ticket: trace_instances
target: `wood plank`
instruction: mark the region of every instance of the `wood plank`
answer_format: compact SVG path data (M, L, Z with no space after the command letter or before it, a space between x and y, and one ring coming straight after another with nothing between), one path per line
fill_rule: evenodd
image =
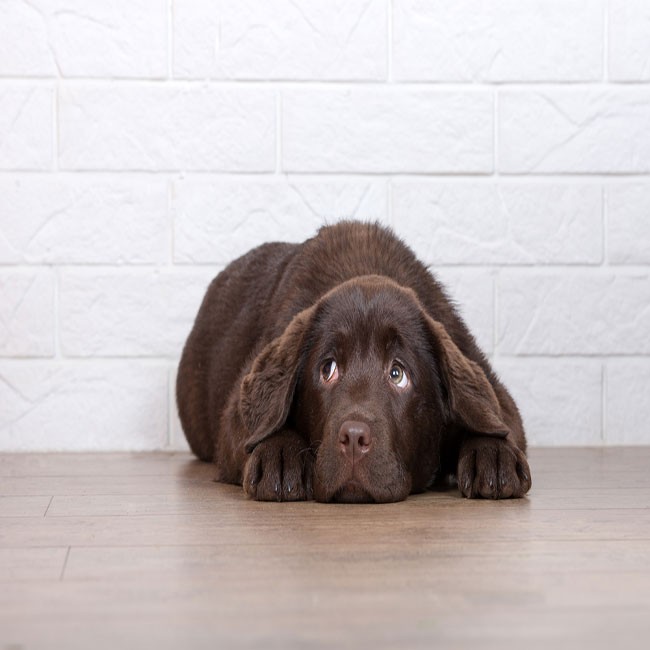
M222 489L215 485L197 489L192 488L170 494L131 494L109 495L55 496L48 510L47 516L116 516L141 515L217 514L223 506L221 499ZM537 489L526 501L526 509L534 510L642 509L650 507L650 491L646 492L630 488L579 490L568 497L565 489ZM432 502L436 508L462 508L464 512L470 510L480 514L488 507L482 501L464 500L456 489L448 492L436 493ZM505 501L497 506L501 508L521 508L521 503L514 501Z
M214 475L214 468L211 464L198 461L188 452L126 452L114 453L108 452L92 453L74 452L70 453L8 453L0 454L0 477L21 476L19 477L90 476L165 476L176 475L190 468L193 473L204 471Z
M0 453L0 477L17 476L128 476L173 475L180 471L215 473L211 464L198 461L189 452L164 452L92 453L74 452L70 453ZM650 446L632 447L530 447L528 454L531 464L539 463L538 472L555 471L567 469L613 473L621 469L628 471L636 464L647 467L650 463Z
M177 491L179 484L210 485L216 473L213 465L194 460L190 454L180 452L172 454L153 454L151 458L145 454L66 454L62 455L0 454L0 494L22 496L36 495L115 494L167 494ZM530 455L533 477L533 489L597 489L602 487L606 475L608 487L635 490L650 488L650 455L644 447L636 448L612 448L584 449L584 457L575 449L550 450L546 449L531 449Z
M202 464L196 468L192 463L189 470L172 478L159 475L135 476L110 476L102 475L37 477L0 477L0 494L8 496L85 495L141 495L174 494L189 488L200 488L210 491L214 481L214 471L211 466ZM572 472L538 472L533 468L533 488L529 496L532 498L539 490L561 489L567 491L599 490L605 486L605 480L610 484L611 489L626 489L647 492L650 488L650 473L646 470L629 471L625 474L617 475L613 478L609 475L595 472L589 475Z
M10 496L79 495L93 494L100 495L163 494L175 494L182 490L194 488L210 489L214 483L213 474L205 477L200 475L167 477L163 475L123 476L118 474L113 476L102 475L37 477L0 477L0 494Z
M44 516L52 498L49 496L0 496L0 517L23 517L40 517Z
M0 582L12 582L28 580L35 581L59 581L62 575L64 564L68 551L67 547L43 548L0 548Z
M137 581L199 580L206 579L237 585L253 580L273 581L283 574L304 580L360 582L366 584L368 579L382 581L388 573L393 574L393 581L414 584L425 581L433 583L440 578L462 582L481 576L486 579L505 574L521 581L538 575L588 573L635 573L646 576L650 575L650 545L646 541L630 542L531 542L515 547L509 542L492 542L487 550L484 542L470 541L460 544L438 542L422 547L383 545L374 544L369 548L352 551L344 544L339 547L320 544L308 546L246 545L92 547L72 547L64 575L66 580Z
M464 500L455 490L414 496L399 504L373 505L255 503L244 498L241 488L213 483L213 467L193 461L188 454L88 454L0 456L0 493L6 499L0 525L0 647L46 648L187 647L198 648L429 648L436 647L502 649L516 644L527 648L609 648L613 644L645 649L650 628L650 448L531 449L535 486L528 499L498 502Z
M370 539L399 544L410 538L424 545L436 540L450 540L476 535L487 541L544 539L549 540L565 540L650 539L650 509L606 510L529 510L523 500L519 508L490 502L481 502L482 511L475 506L452 508L435 508L435 495L422 497L418 508L391 506L345 506L302 504L262 504L235 500L236 507L223 508L213 514L85 517L3 518L0 534L0 546L53 546L65 539L69 545L125 545L135 529L142 545L206 545L218 540L222 544L264 543L269 544L312 544L325 541L329 543L364 544Z
M253 589L224 589L223 585L207 580L200 583L137 583L65 582L60 584L18 585L12 601L6 594L0 594L0 614L7 622L5 633L33 648L67 647L80 648L91 639L95 648L124 647L210 647L273 648L334 647L427 648L444 641L444 646L493 648L525 643L527 647L581 648L586 646L606 649L614 638L632 649L645 647L648 608L625 599L620 606L609 602L601 607L589 594L593 589L593 581L585 580L574 593L585 594L585 599L568 603L560 596L555 604L545 601L545 594L521 588L515 592L483 591L473 594L446 593L442 587L418 593L418 598L413 598L413 589L385 585L381 590L326 588L316 582L303 591L299 582L283 580L272 593ZM624 586L614 583L609 597L625 594ZM561 594L565 586L558 582L556 593ZM27 603L27 607L17 607L15 602Z
M585 447L529 447L528 456L532 463L539 461L546 467L570 465L580 469L591 469L598 463L605 471L609 468L622 465L627 468L647 464L650 460L650 446L607 446Z

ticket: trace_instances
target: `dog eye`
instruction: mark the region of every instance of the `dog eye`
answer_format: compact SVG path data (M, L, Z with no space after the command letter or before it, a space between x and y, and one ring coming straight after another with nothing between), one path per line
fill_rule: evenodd
M394 363L389 372L390 381L394 384L399 388L406 388L409 382L407 373L401 365Z
M338 378L338 369L335 360L329 359L322 365L321 369L321 373L322 377L325 382L329 382L337 378Z

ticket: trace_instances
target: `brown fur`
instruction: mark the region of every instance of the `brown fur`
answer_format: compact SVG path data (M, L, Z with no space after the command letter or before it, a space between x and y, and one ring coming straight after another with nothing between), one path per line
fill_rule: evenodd
M523 426L516 405L495 374L438 282L391 231L376 225L344 222L323 229L305 244L265 244L233 262L210 284L184 349L178 372L177 401L182 425L192 450L202 460L215 462L220 481L241 484L248 495L259 500L396 501L434 485L450 475L457 477L459 489L467 497L503 498L524 496L531 484ZM399 386L389 378L403 367L408 385ZM333 359L337 374L327 379Z

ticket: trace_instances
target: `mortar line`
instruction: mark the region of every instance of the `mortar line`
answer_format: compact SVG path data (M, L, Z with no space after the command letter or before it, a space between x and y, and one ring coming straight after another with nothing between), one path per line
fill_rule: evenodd
M162 354L148 356L138 353L130 355L112 355L104 353L93 356L75 356L63 357L57 360L51 357L34 357L22 356L2 357L2 364L6 369L13 368L42 367L56 362L56 367L81 368L100 364L105 367L120 368L128 364L137 364L133 367L143 368L169 370L170 364L175 365L180 361L180 353L171 355ZM619 361L650 360L650 352L610 352L596 353L567 351L547 352L504 352L500 350L498 355L500 359L541 361L545 360L592 363L608 360Z
M58 176L69 179L88 178L110 178L131 177L137 179L163 177L174 178L180 174L189 179L207 179L248 181L272 180L277 177L274 164L272 169L260 171L212 169L192 169L170 168L158 170L137 168L111 169L58 169ZM493 183L495 179L492 171L401 171L388 168L380 171L364 170L327 170L317 169L304 171L294 170L287 172L296 177L306 179L328 181L339 178L343 180L351 178L357 180L363 179L392 177L402 181L423 181L440 184L447 183ZM606 173L574 172L555 172L543 173L535 172L499 173L499 183L509 183L513 185L569 185L573 184L596 185L606 182L611 183L642 182L650 181L650 170L641 172L610 172ZM0 178L10 178L51 177L53 170L33 169L0 169Z
M606 421L607 415L607 363L603 358L601 370L601 423L600 440L602 445L606 445L607 441Z
M169 233L168 249L168 261L167 266L174 267L175 240L174 223L175 223L174 206L174 181L168 178L167 185L167 225Z
M393 8L393 0L389 0L387 7L387 83L393 83Z
M498 159L499 161L498 152L498 143L499 145L498 136L498 111L499 105L498 101L499 97L499 92L498 88L495 88L494 93L493 118L493 174L495 177L499 177Z
M275 104L276 116L276 152L275 171L275 175L282 175L282 98L282 89L278 88L276 91L276 100Z
M605 0L603 4L603 83L609 83L609 0Z
M54 265L50 267L54 276L53 291L53 299L54 341L54 358L58 360L62 359L61 344L61 336L60 332L61 326L61 310L60 305L61 295L60 280L61 268Z
M167 11L167 80L173 80L173 48L174 44L173 37L173 0L168 0Z
M266 77L216 78L197 77L189 78L176 77L168 78L165 74L154 78L150 76L134 77L113 76L107 77L67 77L61 80L66 86L75 87L86 85L96 87L120 86L190 88L216 87L233 89L239 87L250 87L260 89L268 89L270 84L289 87L337 90L349 89L360 86L369 87L379 91L388 87L386 79L342 78L320 79L299 79L287 77L270 78ZM409 91L464 92L469 94L484 93L497 88L531 93L561 91L582 91L592 89L604 90L608 89L650 91L650 81L646 79L623 80L613 79L590 81L586 80L522 81L468 81L393 79L392 60L390 85ZM7 82L13 85L46 86L50 87L55 78L50 76L16 77L0 74L0 82Z
M609 236L608 232L609 216L608 206L609 192L607 186L603 184L601 192L601 200L602 204L601 215L601 221L603 230L602 237L602 266L606 266L609 267Z
M493 297L493 307L494 311L493 316L493 356L496 362L499 357L498 342L499 338L498 334L499 324L499 300L500 278L500 272L498 268L494 274Z
M59 132L58 128L59 102L59 92L60 88L58 79L57 79L53 89L52 108L52 167L54 172L59 172Z
M172 410L175 406L174 398L175 394L172 378L173 372L173 366L169 365L167 372L167 397L168 401L167 416L167 428L166 443L164 449L167 450L172 450L172 442L173 438L172 433L172 423L173 419L172 414Z
M545 277L562 272L571 272L580 277L593 274L598 277L609 274L615 274L624 278L631 278L640 273L650 273L650 265L641 263L627 264L603 265L601 261L591 262L518 263L514 264L499 262L487 261L473 264L465 262L453 263L438 262L434 265L440 269L475 271L499 270L507 273L517 272L529 275L536 273ZM40 270L52 270L56 273L61 272L75 272L79 274L112 273L119 275L133 273L138 276L145 277L161 268L161 263L149 262L145 264L75 263L62 263L59 267L44 262L36 264L16 263L17 264L0 263L0 272L12 271L30 273ZM188 263L179 263L171 266L165 265L165 270L181 276L191 276L196 272L201 277L211 269L216 273L224 269L228 261L215 259Z

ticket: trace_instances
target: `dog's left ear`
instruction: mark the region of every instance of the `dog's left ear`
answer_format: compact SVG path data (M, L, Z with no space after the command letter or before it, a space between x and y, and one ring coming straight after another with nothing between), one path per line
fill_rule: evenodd
M280 428L288 416L296 385L299 367L302 358L306 335L311 326L315 307L310 307L295 316L282 334L265 346L255 359L249 372L243 379L240 390L239 409L243 421L251 435L245 443L245 449L249 453L261 442Z
M425 314L427 324L432 336L434 351L440 365L442 381L447 394L446 399L452 420L467 430L479 434L500 437L506 437L510 431L508 427L503 421L502 410L494 390L482 369L479 365L465 356L456 345L443 325Z

